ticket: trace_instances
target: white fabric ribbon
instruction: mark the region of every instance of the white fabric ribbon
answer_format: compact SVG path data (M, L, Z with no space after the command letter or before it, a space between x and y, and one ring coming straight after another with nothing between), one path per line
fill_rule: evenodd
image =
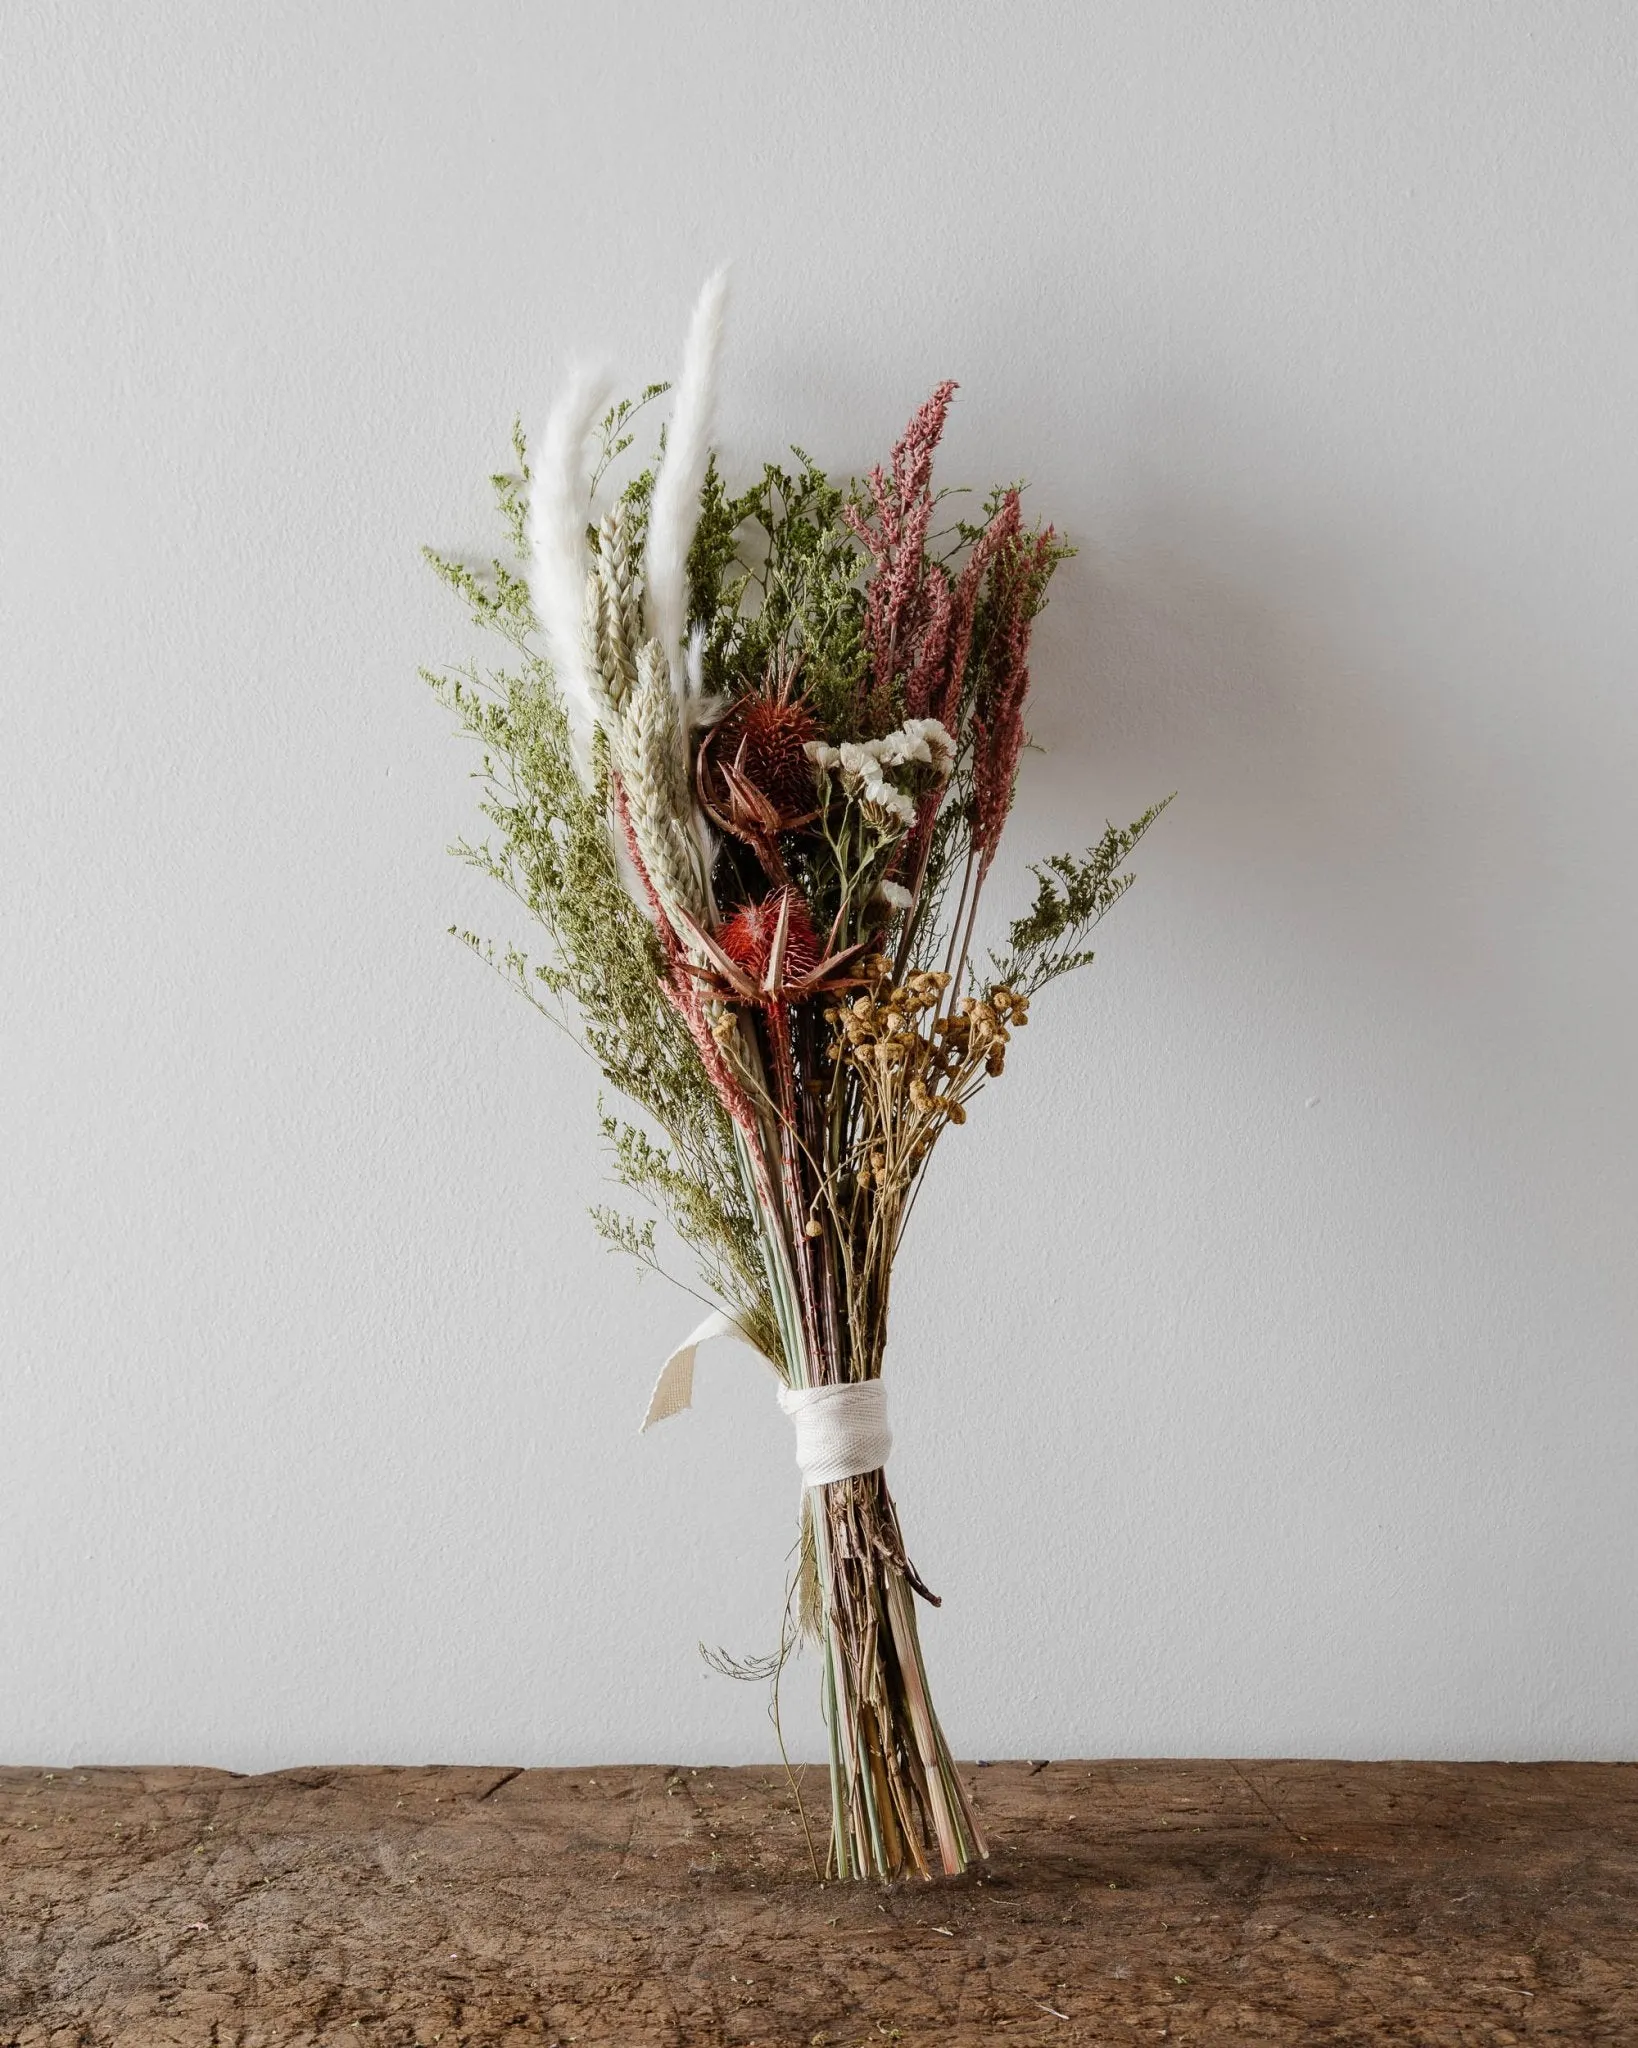
M752 1350L778 1376L777 1369L736 1321L724 1312L714 1311L701 1322L666 1359L654 1386L640 1432L691 1407L696 1352L703 1343L725 1336L731 1337Z
M884 1383L880 1378L857 1383L779 1389L779 1403L795 1426L796 1456L805 1487L815 1487L877 1470L884 1465L893 1445L887 1417Z
M879 1380L804 1388L779 1387L779 1404L794 1425L796 1457L805 1487L816 1487L873 1471L885 1464L892 1446L883 1381ZM732 1337L754 1351L778 1378L778 1371L733 1318L717 1310L702 1321L666 1359L653 1390L642 1425L643 1430L691 1407L696 1354L700 1346L719 1337Z

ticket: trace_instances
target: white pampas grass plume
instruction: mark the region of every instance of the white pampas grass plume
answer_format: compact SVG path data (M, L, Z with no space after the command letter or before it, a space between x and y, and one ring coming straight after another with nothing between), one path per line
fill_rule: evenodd
M592 733L598 721L601 688L588 667L584 631L587 576L591 567L585 542L588 473L585 462L585 443L608 398L608 378L599 369L584 366L573 371L549 413L532 470L526 531L530 596L565 706L582 778L589 780Z
M705 282L691 319L665 452L654 484L646 551L646 577L650 631L679 675L683 670L679 657L687 631L687 557L697 524L700 493L706 473L714 424L716 375L726 305L728 273L724 265Z

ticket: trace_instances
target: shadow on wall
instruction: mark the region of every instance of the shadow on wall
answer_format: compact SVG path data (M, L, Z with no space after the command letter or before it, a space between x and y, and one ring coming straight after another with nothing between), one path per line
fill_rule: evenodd
M1564 791L1616 775L1573 733L1549 730L1552 676L1567 662L1463 566L1381 530L1282 532L1181 499L1128 507L1065 568L1039 632L1037 737L1009 855L1078 844L1174 786L1180 798L1135 858L1140 888L1104 933L1109 988L1067 996L1021 1070L1008 1111L981 1104L977 1132L1028 1118L1033 1135L997 1190L945 1173L923 1231L980 1244L989 1204L1017 1214L1006 1270L965 1295L961 1356L1026 1360L1052 1423L963 1366L953 1427L928 1407L905 1431L942 1429L968 1526L923 1542L922 1569L966 1588L1020 1541L1015 1510L985 1486L988 1469L1027 1470L1063 1513L1030 1529L1040 1584L1075 1585L1099 1741L1142 1743L1159 1699L1174 1743L1197 1744L1233 1720L1247 1743L1428 1746L1427 1700L1476 1685L1495 1707L1481 1740L1529 1744L1517 1702L1597 1607L1549 1588L1531 1553L1558 1518L1607 1514L1620 1489L1597 1431L1565 1408L1564 1386L1616 1396L1619 1269L1601 1254L1595 1082L1560 1034L1575 1027L1546 970L1562 919L1586 891L1564 872ZM962 1616L999 1668L1012 1640L1059 1626L1048 1600ZM911 1262L899 1313L907 1331L942 1312L936 1288ZM1099 1641L1120 1642L1118 1693L1095 1653ZM1311 1077L1331 1081L1320 1116L1304 1115ZM995 892L1010 908L1022 891L1012 867ZM1547 1743L1584 1738L1573 1716ZM1050 1228L1029 1228L1050 1189Z
M1469 1037L1477 1011L1498 1035L1529 1018L1528 967L1517 942L1551 864L1531 774L1506 744L1494 713L1519 689L1534 693L1551 655L1453 571L1437 586L1425 559L1399 562L1374 538L1367 554L1319 528L1304 537L1248 527L1189 503L1152 501L1126 516L1117 540L1090 539L1061 573L1040 629L1033 734L1045 751L1027 764L1031 801L1052 820L1043 845L1096 828L1082 794L1090 786L1124 818L1170 787L1180 798L1141 854L1145 867L1163 863L1169 883L1265 950L1279 982L1334 980L1400 1019L1414 1007L1429 1039Z

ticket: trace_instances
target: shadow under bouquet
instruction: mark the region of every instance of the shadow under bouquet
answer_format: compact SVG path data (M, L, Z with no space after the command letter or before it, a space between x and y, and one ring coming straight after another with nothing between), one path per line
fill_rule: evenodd
M657 462L615 489L609 479L663 385L616 404L594 375L571 377L532 452L516 432L517 471L493 479L514 557L479 569L429 553L433 566L514 649L509 665L427 676L482 749L483 808L496 833L455 851L511 889L547 935L542 959L460 935L581 1044L642 1121L601 1111L619 1181L649 1201L693 1253L716 1310L665 1363L646 1422L687 1406L697 1345L734 1335L769 1361L794 1428L804 1487L799 1560L780 1658L800 1631L818 1644L830 1755L830 1869L841 1877L956 1874L987 1847L932 1705L914 1599L934 1599L911 1564L883 1469L890 1446L882 1378L894 1261L934 1146L1004 1064L1040 988L1091 959L1085 938L1130 883L1123 861L1162 807L1034 869L1035 901L980 966L973 953L979 906L1013 797L1025 726L1031 628L1065 548L1051 529L1026 525L1017 488L993 491L974 520L941 516L931 466L956 386L938 385L881 468L841 489L801 453L730 492L710 448L725 283L719 274L701 294ZM657 1268L656 1224L600 1209L594 1219L609 1241Z

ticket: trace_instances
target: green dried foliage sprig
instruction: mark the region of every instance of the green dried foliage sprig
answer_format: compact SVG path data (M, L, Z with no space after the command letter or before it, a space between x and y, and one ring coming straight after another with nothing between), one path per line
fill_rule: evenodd
M655 933L621 881L605 820L605 795L584 789L575 770L564 711L544 662L528 654L512 670L423 672L425 679L481 748L481 809L497 830L490 839L456 842L457 856L505 886L541 928L548 942L547 957L533 962L514 946L497 953L470 934L459 934L532 1003L590 1054L608 1082L645 1112L668 1142L663 1147L627 1125L604 1119L618 1178L656 1204L699 1261L702 1277L756 1334L774 1328L754 1219L737 1168L730 1121L708 1079L690 1032L664 994L663 960ZM528 622L510 598L517 581L500 564L491 576L434 558L437 571L466 598L475 621L519 644ZM608 1240L654 1264L652 1241L607 1228L606 1211L600 1224Z
M1081 857L1060 853L1030 867L1038 886L1031 910L1011 925L1007 952L990 955L996 978L1027 998L1063 974L1091 964L1095 956L1083 941L1135 881L1134 874L1118 872L1140 839L1171 801L1169 797L1152 806L1126 828L1107 826L1104 836Z
M625 398L610 407L598 423L598 453L592 469L591 488L593 494L614 462L634 444L635 435L630 426L636 415L671 388L668 382L651 382L634 398ZM520 424L514 426L514 442L521 468L526 468L525 457ZM652 487L652 469L647 473L650 491Z
M776 667L799 672L803 694L831 737L853 737L845 722L865 661L861 637L864 607L858 552L840 517L848 496L798 447L794 470L767 463L758 482L729 498L711 470L690 565L695 618L706 626L705 677L709 690L735 693Z

